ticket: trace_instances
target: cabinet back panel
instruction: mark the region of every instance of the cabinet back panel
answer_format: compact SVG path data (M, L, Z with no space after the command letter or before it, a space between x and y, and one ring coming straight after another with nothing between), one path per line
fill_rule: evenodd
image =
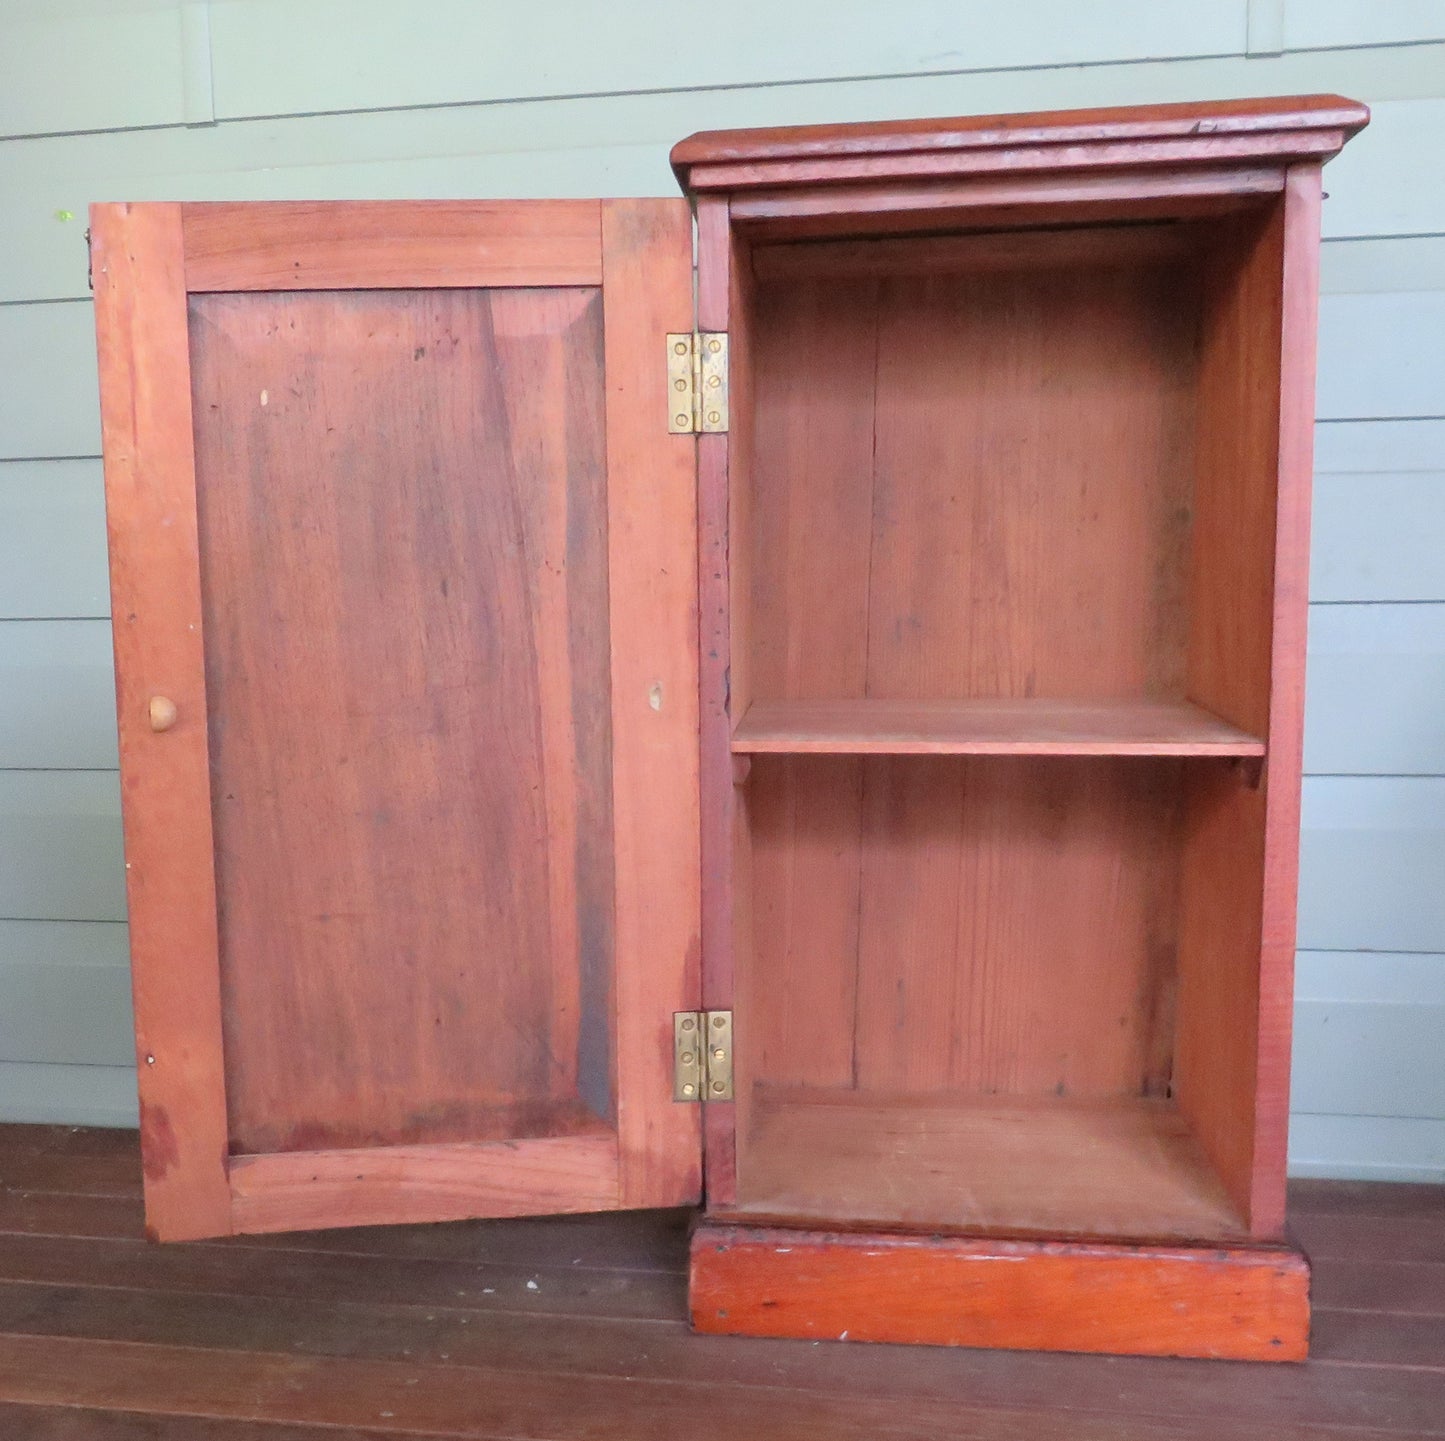
M1133 759L1008 759L758 756L747 785L751 843L751 945L738 986L738 1031L750 1039L739 1059L740 1089L774 1085L845 1087L860 1093L1102 1097L1164 1095L1171 1075L1181 763Z
M597 1128L610 1114L613 888L601 298L595 288L199 294L189 304L230 1143L234 1153L541 1135Z
M1076 247L1060 236L1058 266L1049 264L1047 245L1032 245L1025 266L948 268L927 248L918 270L885 275L855 263L844 275L817 274L809 267L758 282L751 321L756 402L752 462L751 607L733 643L749 647L754 698L1128 697L1184 694L1187 578L1199 316L1198 272L1189 259L1100 244L1079 268ZM886 242L892 255L905 254L907 242Z

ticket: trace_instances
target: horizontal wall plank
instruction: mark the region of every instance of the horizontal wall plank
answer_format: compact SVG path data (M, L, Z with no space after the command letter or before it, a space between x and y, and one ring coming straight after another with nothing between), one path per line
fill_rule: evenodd
M1427 292L1332 294L1321 299L1318 413L1323 420L1445 415L1445 290ZM0 306L0 365L13 381L0 392L0 458L66 457L98 454L99 430L92 310L87 302L66 302ZM1408 367L1398 363L1401 355L1412 357Z
M1347 777L1307 777L1303 792L1298 940L1303 949L1445 952L1445 778Z
M127 927L124 922L90 922L23 920L0 920L0 965L23 964L56 967L76 966L85 968L108 967L126 968L129 963Z
M1442 148L1445 144L1445 100L1438 75L1426 99L1391 100L1365 89L1357 97L1371 103L1371 123L1325 169L1326 199L1322 221L1326 236L1407 236L1445 232L1445 186L1442 182ZM1434 46L1398 50L1393 53L1420 55L1434 52ZM1355 94L1346 82L1344 93ZM1367 52L1343 52L1354 56Z
M1445 416L1445 290L1405 293L1355 293L1324 295L1320 301L1317 413L1322 420Z
M1445 38L1445 9L1435 0L1339 0L1287 0L1284 9L1284 42L1287 47L1296 48L1397 44Z
M135 1067L9 1062L0 1062L0 1122L21 1121L30 1123L122 1127L138 1126Z
M1445 774L1445 605L1327 605L1311 610L1305 769L1314 774ZM117 763L110 622L101 620L0 621L0 768L113 768Z
M734 89L672 91L650 84L639 93L453 106L418 110L371 110L326 116L308 105L303 114L154 131L107 131L31 140L0 148L0 185L20 187L52 176L99 179L109 176L207 175L259 168L318 167L350 163L621 146L666 147L697 129L993 113L1341 90L1372 104L1377 119L1390 106L1385 122L1424 157L1435 113L1410 102L1439 107L1445 44L1411 48L1248 59L1235 57L920 76L876 75L847 81L792 83ZM1380 128L1374 123L1343 152L1349 156ZM1417 232L1366 229L1365 234L1413 233ZM1345 161L1343 157L1331 162L1331 177Z
M1445 1117L1445 1069L1439 1063L1441 1037L1445 1034L1445 955L1397 956L1386 954L1347 956L1305 952L1298 959L1294 1035L1294 1091L1300 1110L1344 1115L1431 1118Z
M1289 1145L1289 1171L1294 1176L1445 1183L1445 1120L1296 1113L1291 1118Z
M1319 413L1323 419L1445 415L1445 290L1429 292L1333 294L1321 302ZM85 302L0 306L0 368L11 380L0 392L0 458L68 457L97 454L100 445L92 308ZM1411 355L1412 365L1398 365L1399 355Z
M0 306L0 420L0 460L94 456L100 453L99 403L93 309L88 302L66 301L49 304Z
M1360 422L1320 422L1315 429L1315 469L1317 474L1398 473L1409 472L1445 472L1445 419Z
M1393 291L1445 290L1445 236L1429 235L1382 238L1348 238L1325 240L1321 253L1320 291L1326 294Z
M110 966L55 965L0 963L0 993L6 1000L0 1011L0 1061L126 1066L135 1063L129 969Z
M666 156L674 141L698 128L1011 110L1341 88L1370 100L1407 84L1388 67L1418 63L1418 52L1356 52L1345 67L1334 52L1292 59L1177 62L643 94L276 119L50 138L0 146L0 186L8 195L8 224L0 238L0 301L85 298L84 216L96 200L528 197L677 193ZM1421 184L1445 149L1445 102L1414 98L1377 106L1377 120L1332 164L1324 222L1327 235L1408 235L1445 228L1445 185ZM1437 74L1445 69L1445 46L1429 46Z
M848 77L1059 65L1239 53L1245 32L1245 0L1181 7L1131 0L1082 9L1072 0L1021 0L990 12L988 24L951 0L895 0L886 10L861 10L853 23L841 23L834 0L731 0L724 24L706 27L703 43L666 43L681 21L690 32L702 13L661 0L634 0L626 6L509 6L502 24L496 9L467 0L414 0L404 8L384 0L212 0L211 21L214 100L217 118L452 104L514 98L767 85Z
M1318 1118L1324 1113L1370 1118L1383 1116L1435 1120L1445 1114L1445 1070L1438 1061L1441 1034L1445 1034L1445 954L1405 954L1301 951L1297 957L1293 1076L1293 1091L1298 1108ZM1321 1174L1333 1174L1326 1159ZM1312 1121L1296 1121L1307 1130Z
M124 876L118 776L115 772L75 771L0 771L0 919L125 920Z
M1314 482L1310 596L1316 602L1405 602L1445 600L1445 472L1441 470L1397 473L1319 473Z
M173 0L85 0L81 3L10 5L0 27L0 46L5 54L7 83L0 90L0 138L52 132L175 124L185 119L181 33L181 6Z
M118 765L114 704L114 673L109 620L0 620L0 767L112 769Z
M100 460L0 461L0 619L48 617L103 617L109 615L104 494Z
M1445 415L1445 291L1401 293L1348 293L1322 298L1319 346L1319 415L1325 419ZM91 305L63 300L54 304L0 306L0 371L11 379L0 391L0 458L71 457L97 454L101 442ZM1411 366L1399 366L1402 353L1413 358Z
M1310 618L1306 705L1305 768L1308 773L1327 775L1437 775L1445 773L1445 604L1385 605L1343 605L1312 606Z

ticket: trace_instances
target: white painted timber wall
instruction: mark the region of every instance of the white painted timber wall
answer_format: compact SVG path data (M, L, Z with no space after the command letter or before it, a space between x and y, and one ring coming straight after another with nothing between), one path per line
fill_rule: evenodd
M672 142L697 128L874 119L1333 90L1370 103L1375 123L1328 168L1292 1164L1297 1173L1445 1179L1445 161L1445 0L1013 0L729 0L729 4L515 0L0 0L0 808L0 1118L131 1125L135 1115L92 320L82 233L92 200L675 194L665 157Z

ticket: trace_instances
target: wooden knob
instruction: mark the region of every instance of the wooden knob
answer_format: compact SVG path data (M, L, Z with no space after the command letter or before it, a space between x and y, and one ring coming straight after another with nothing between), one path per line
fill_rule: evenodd
M178 712L175 703L165 696L153 696L149 702L149 719L152 730L159 733L169 730L176 723Z

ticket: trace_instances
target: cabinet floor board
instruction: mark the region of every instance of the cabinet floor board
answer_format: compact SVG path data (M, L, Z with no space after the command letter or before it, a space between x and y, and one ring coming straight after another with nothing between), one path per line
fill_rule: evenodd
M0 1126L0 1435L15 1441L394 1441L395 1437L540 1438L675 1436L676 1407L715 1418L712 1435L769 1438L957 1437L1055 1441L1242 1441L1265 1434L1284 1441L1445 1436L1445 1320L1424 1313L1441 1280L1427 1258L1445 1243L1445 1188L1306 1182L1296 1188L1299 1233L1328 1239L1315 1258L1315 1358L1301 1367L703 1338L687 1332L681 1281L688 1212L419 1227L162 1247L138 1243L139 1174L109 1197L87 1190L96 1163L135 1155L136 1134ZM49 1158L47 1198L16 1185L14 1165L22 1158ZM1381 1217L1408 1224L1410 1265L1383 1255Z

